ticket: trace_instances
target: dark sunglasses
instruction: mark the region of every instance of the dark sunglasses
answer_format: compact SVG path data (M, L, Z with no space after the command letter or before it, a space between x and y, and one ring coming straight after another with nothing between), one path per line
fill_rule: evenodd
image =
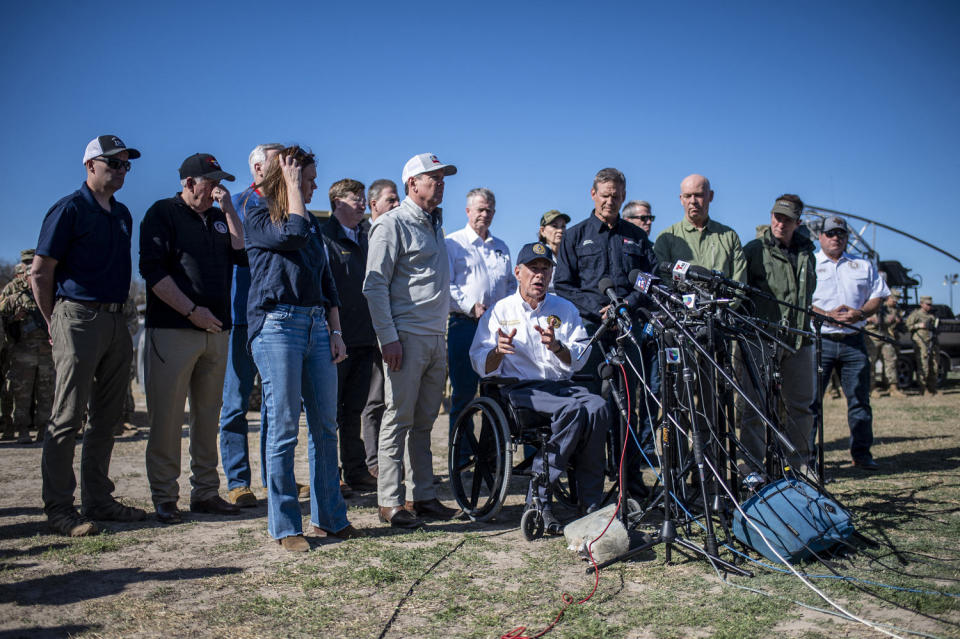
M640 218L639 219L644 222L651 222L655 220L655 216L653 215L642 215L638 217Z
M129 160L121 160L114 158L105 158L97 157L92 159L105 163L110 169L117 171L122 170L129 172L133 166Z
M846 237L849 234L845 231L840 229L833 229L823 234L830 238Z

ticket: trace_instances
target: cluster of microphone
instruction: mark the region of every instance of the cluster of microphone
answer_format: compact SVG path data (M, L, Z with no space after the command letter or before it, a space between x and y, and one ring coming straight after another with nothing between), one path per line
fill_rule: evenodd
M713 295L703 305L713 306L732 303L737 299L738 294L750 293L765 294L756 288L727 277L719 271L707 269L682 260L674 262L664 261L658 267L657 272L670 275L669 285L665 285L664 279L653 273L633 270L628 277L634 289L642 294L638 303L630 304L618 295L615 284L610 278L602 278L598 284L599 291L611 301L611 312L603 319L608 328L616 324L623 333L631 333L633 326L631 310L638 312L646 321L650 321L652 304L644 303L644 298L655 294L679 308L694 309L697 304L697 294L688 292L692 286L698 284L714 293L725 293L734 295L726 298Z

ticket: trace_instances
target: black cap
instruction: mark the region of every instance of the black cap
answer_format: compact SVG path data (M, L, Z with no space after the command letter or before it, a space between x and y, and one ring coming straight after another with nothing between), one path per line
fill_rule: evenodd
M231 182L235 180L234 176L222 170L215 157L209 154L197 153L184 160L179 170L180 179L184 179L189 177L200 178L204 178L212 180L226 180Z
M541 242L527 244L522 247L518 255L517 261L517 265L526 264L538 259L546 259L552 262L553 258L553 254L549 246Z

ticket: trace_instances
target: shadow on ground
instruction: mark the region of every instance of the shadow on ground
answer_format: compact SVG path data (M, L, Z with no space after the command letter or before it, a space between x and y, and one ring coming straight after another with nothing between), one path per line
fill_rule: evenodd
M121 593L128 584L152 581L180 581L188 579L201 579L238 573L243 570L235 567L220 567L216 568L181 569L162 571L151 571L138 568L122 568L102 570L81 570L20 581L12 585L0 585L0 603L14 603L21 606L40 605L64 605Z

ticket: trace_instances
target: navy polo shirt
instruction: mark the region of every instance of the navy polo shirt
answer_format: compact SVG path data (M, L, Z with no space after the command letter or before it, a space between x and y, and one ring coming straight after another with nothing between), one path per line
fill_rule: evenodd
M58 201L48 212L42 224L36 254L58 260L54 273L56 285L56 297L105 303L123 303L128 297L132 271L131 250L132 217L126 206L111 197L111 211L105 211L95 199L86 182L80 189Z

